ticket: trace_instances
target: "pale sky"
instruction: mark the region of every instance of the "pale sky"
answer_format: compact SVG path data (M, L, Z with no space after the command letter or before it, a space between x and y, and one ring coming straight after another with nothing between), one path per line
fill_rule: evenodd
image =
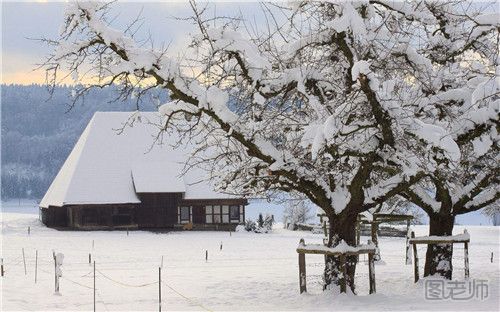
M27 38L56 38L63 20L65 2L1 2L2 37L1 61L2 75L1 83L15 83L22 84L45 83L45 74L43 70L33 71L37 64L42 62L50 49L42 43ZM189 23L173 19L172 17L186 17L191 15L191 10L187 1L177 2L120 2L114 4L113 14L118 16L113 25L118 28L125 25L135 19L141 10L144 21L141 35L146 36L150 31L155 43L159 46L163 43L170 44L170 51L178 51L187 44L189 32L196 33L195 29ZM259 18L259 4L255 2L218 2L213 5L218 14L236 16L241 12L248 20L253 21Z

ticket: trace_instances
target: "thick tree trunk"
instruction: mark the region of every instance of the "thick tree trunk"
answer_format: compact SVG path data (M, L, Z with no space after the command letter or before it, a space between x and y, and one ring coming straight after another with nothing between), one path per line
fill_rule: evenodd
M452 276L452 264L453 244L438 244L436 245L428 245L426 256L424 272L424 276L429 276L438 275L451 280ZM429 216L430 220L429 231L429 235L444 236L452 235L455 217L452 215L433 214Z
M351 290L354 294L355 290L354 278L357 261L357 256L348 256L346 260L346 267L347 276L343 276L342 269L340 261L340 257L327 256L325 259L325 283L327 288L339 286L343 283L343 279L346 278L346 288ZM329 238L328 247L334 247L337 245L343 240L349 245L356 246L356 221L357 215L328 215L330 228L329 233Z

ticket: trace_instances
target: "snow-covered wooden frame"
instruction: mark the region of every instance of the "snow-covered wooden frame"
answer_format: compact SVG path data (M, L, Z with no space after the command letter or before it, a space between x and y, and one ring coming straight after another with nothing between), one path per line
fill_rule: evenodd
M409 240L409 244L412 244L413 248L414 260L414 283L418 282L419 278L418 258L417 249L417 244L425 244L429 245L438 244L447 244L464 243L464 270L465 278L468 279L470 274L469 268L468 245L470 241L470 236L465 228L463 234L454 235L450 236L429 236L415 237L415 234L412 230L411 235L411 239Z
M320 244L312 244L306 245L303 238L299 240L299 245L297 249L299 265L299 281L300 293L307 292L306 281L306 271L305 254L321 254L327 256L339 256L340 258L342 271L344 276L347 276L346 257L352 255L368 254L369 274L369 282L370 288L369 293L372 294L376 292L374 262L374 256L376 251L376 247L369 240L367 245L361 245L354 247L348 245L343 241L335 247L330 247ZM345 293L347 288L345 277L341 282L340 288L342 293Z

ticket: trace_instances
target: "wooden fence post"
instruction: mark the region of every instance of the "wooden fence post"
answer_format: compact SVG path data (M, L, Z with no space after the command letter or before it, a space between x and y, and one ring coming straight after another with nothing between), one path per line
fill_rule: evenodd
M374 218L371 224L371 233L372 241L376 248L376 250L374 256L374 260L377 261L381 259L378 247L378 226L379 224L377 220L376 222L376 216L372 217Z
M469 277L469 264L468 247L468 242L464 242L464 261L465 279L468 279ZM464 234L467 234L467 230L464 230Z
M93 311L95 312L96 310L96 287L95 270L95 260L93 263Z
M495 253L491 252L491 259L490 260L492 264L493 262L493 260L494 254Z
M369 293L371 294L376 293L375 275L374 262L374 258L372 253L368 253L369 269L369 284L370 288Z
M411 235L410 230L410 220L407 220L407 231L406 238L405 263L406 265L410 265L412 264L411 255L411 248L409 243L410 235Z
M26 265L25 256L24 248L22 248L22 252L23 258L24 267L25 275L27 275Z
M160 266L158 271L159 273L159 281L158 286L159 284L159 312L161 312L161 268Z
M91 253L89 253L88 258L89 266L92 265L91 257Z
M38 251L36 250L35 265L35 285L37 282L37 265Z
M1 258L0 261L0 265L1 277L5 276L4 275L4 267L3 258Z
M56 294L57 294L59 290L58 281L57 267L57 263L56 258L55 251L53 251L54 267L55 284L54 289Z
M306 273L305 254L303 253L299 253L298 255L299 269L299 285L300 293L307 292L306 281ZM304 239L300 239L299 244L300 245L305 245Z
M206 256L205 254L206 261L207 263L208 259L208 250L206 250Z
M418 282L419 278L419 267L417 249L417 245L414 243L412 244L414 256L414 281L415 283ZM411 234L411 238L415 238L415 234L412 230Z
M340 288L340 292L342 293L346 293L347 277L346 257L346 255L345 254L341 254L340 257L340 263L342 271L343 277L341 280Z

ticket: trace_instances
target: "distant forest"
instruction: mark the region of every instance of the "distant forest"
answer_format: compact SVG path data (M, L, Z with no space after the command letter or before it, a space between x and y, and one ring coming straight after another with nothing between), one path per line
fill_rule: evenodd
M1 85L1 200L17 198L41 199L87 124L96 111L133 111L137 109L136 99L129 99L125 101L115 101L117 94L113 87L91 91L83 100L78 102L72 108L71 87L62 86L55 89L51 97L45 85ZM164 101L168 97L159 90L149 96L149 100L144 97L139 105L139 109L143 111L151 111L156 109L155 98Z

